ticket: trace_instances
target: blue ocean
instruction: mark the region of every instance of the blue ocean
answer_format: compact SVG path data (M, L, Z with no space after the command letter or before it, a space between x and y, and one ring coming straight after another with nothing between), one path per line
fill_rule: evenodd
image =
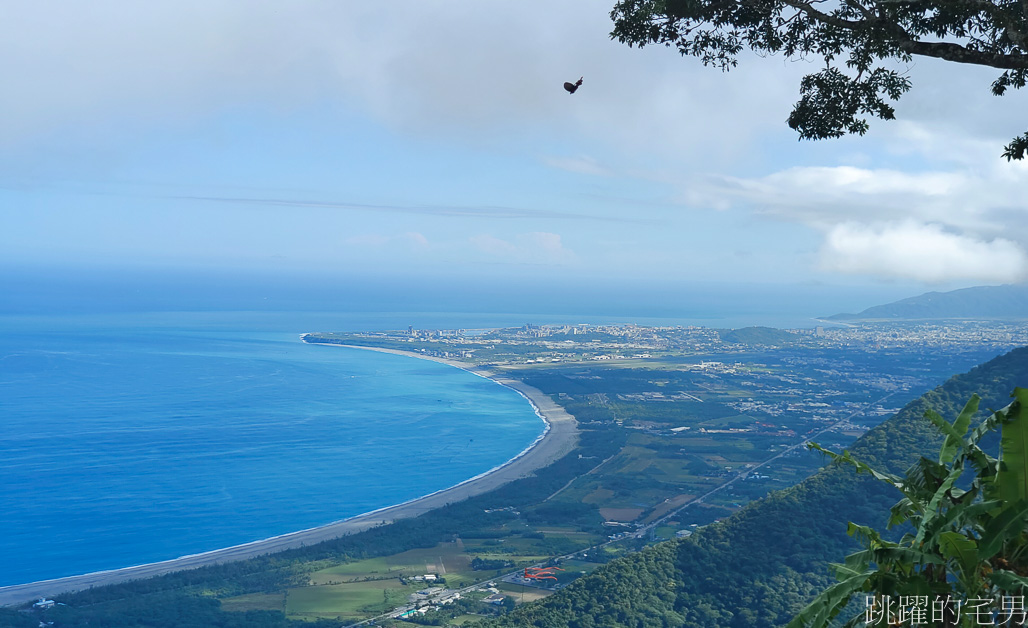
M243 543L327 523L414 498L459 483L515 457L539 436L545 426L527 401L515 392L463 370L419 359L337 347L304 345L298 336L308 328L268 331L292 317L223 312L198 314L3 317L0 335L0 505L0 586L151 562Z

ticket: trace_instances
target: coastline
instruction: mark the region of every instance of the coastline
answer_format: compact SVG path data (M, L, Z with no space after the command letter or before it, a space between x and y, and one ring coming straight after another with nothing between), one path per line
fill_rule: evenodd
M306 344L368 350L424 359L449 365L488 379L517 392L528 401L546 425L543 434L518 455L497 467L450 487L404 502L324 525L243 544L158 562L61 578L0 587L0 606L23 604L39 598L206 566L246 559L330 540L403 519L415 517L440 507L488 492L551 464L572 450L577 442L577 423L574 418L542 392L520 381L499 375L492 371L453 360L393 349L324 343L306 343L305 334L302 338Z

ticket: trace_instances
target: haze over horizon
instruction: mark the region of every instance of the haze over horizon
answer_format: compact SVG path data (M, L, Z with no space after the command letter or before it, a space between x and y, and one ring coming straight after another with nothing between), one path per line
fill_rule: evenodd
M988 93L993 71L917 59L909 69L915 88L897 104L897 122L873 121L867 137L802 143L784 123L810 64L745 55L739 68L725 75L661 47L636 50L610 40L609 6L587 2L504 5L400 2L384 7L318 2L164 2L133 4L112 0L79 5L9 5L0 28L0 56L9 96L0 103L0 212L0 261L11 276L46 269L324 276L604 286L710 283L827 287L870 295L862 307L931 290L1023 281L1028 274L1028 164L1001 160L1002 145L1023 129L1024 92L997 98ZM584 84L574 96L562 91L561 82L583 76Z

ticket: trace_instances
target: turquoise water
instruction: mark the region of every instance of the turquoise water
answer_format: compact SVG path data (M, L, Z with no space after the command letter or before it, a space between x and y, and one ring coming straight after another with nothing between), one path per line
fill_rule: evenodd
M458 483L515 457L541 434L544 426L525 399L513 391L459 369L422 360L365 351L301 344L299 333L345 326L301 327L311 320L270 319L223 312L185 315L5 317L0 326L0 586L151 562L233 545L320 525L417 497Z

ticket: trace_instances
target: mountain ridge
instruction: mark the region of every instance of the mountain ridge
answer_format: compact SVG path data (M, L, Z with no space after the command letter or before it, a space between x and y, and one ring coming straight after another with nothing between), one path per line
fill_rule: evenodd
M885 304L870 307L858 313L842 313L821 317L824 321L900 320L949 319L1018 319L1028 319L1028 285L1005 284L1000 286L977 286L945 292L934 291Z

